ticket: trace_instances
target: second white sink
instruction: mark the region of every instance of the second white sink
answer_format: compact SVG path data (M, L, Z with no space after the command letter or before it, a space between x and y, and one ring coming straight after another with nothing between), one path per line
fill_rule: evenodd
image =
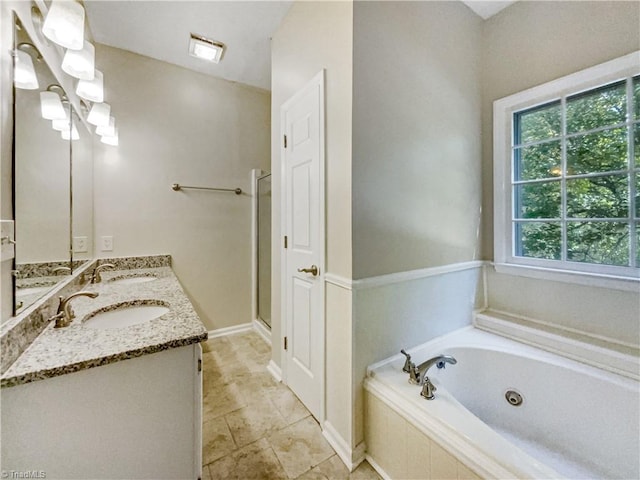
M167 306L155 304L143 304L134 306L124 305L120 306L108 311L98 313L85 320L84 324L92 328L103 329L122 328L143 323L158 318L171 310Z

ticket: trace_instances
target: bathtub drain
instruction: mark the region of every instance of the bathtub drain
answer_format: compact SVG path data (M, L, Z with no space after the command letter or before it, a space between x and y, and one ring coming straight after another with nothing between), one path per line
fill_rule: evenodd
M523 403L523 398L521 394L514 390L509 390L505 393L505 397L508 402L513 406L519 406Z

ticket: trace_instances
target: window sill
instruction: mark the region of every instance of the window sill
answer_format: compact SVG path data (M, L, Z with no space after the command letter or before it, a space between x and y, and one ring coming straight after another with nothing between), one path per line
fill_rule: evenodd
M506 274L559 282L603 288L634 292L640 293L640 278L608 275L555 269L504 263L494 263L493 265L496 272Z

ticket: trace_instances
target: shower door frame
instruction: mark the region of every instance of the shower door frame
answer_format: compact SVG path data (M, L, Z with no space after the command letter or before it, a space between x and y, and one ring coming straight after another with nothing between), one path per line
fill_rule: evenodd
M255 313L254 317L256 321L261 322L264 327L271 331L271 325L266 322L260 315L260 281L259 277L260 273L259 250L260 241L259 236L260 206L259 195L259 181L272 176L271 172L256 175L255 182L255 225L256 233L254 237L255 239L255 285L254 283L255 291ZM270 236L268 240L272 240Z

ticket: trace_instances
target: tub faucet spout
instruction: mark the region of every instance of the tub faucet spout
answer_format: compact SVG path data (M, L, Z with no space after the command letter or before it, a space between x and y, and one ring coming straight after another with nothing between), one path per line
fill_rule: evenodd
M439 369L445 368L446 364L456 364L457 360L453 356L447 355L440 355L427 360L416 367L414 367L414 371L410 373L410 382L423 386L428 379L427 374L428 370L434 365Z

